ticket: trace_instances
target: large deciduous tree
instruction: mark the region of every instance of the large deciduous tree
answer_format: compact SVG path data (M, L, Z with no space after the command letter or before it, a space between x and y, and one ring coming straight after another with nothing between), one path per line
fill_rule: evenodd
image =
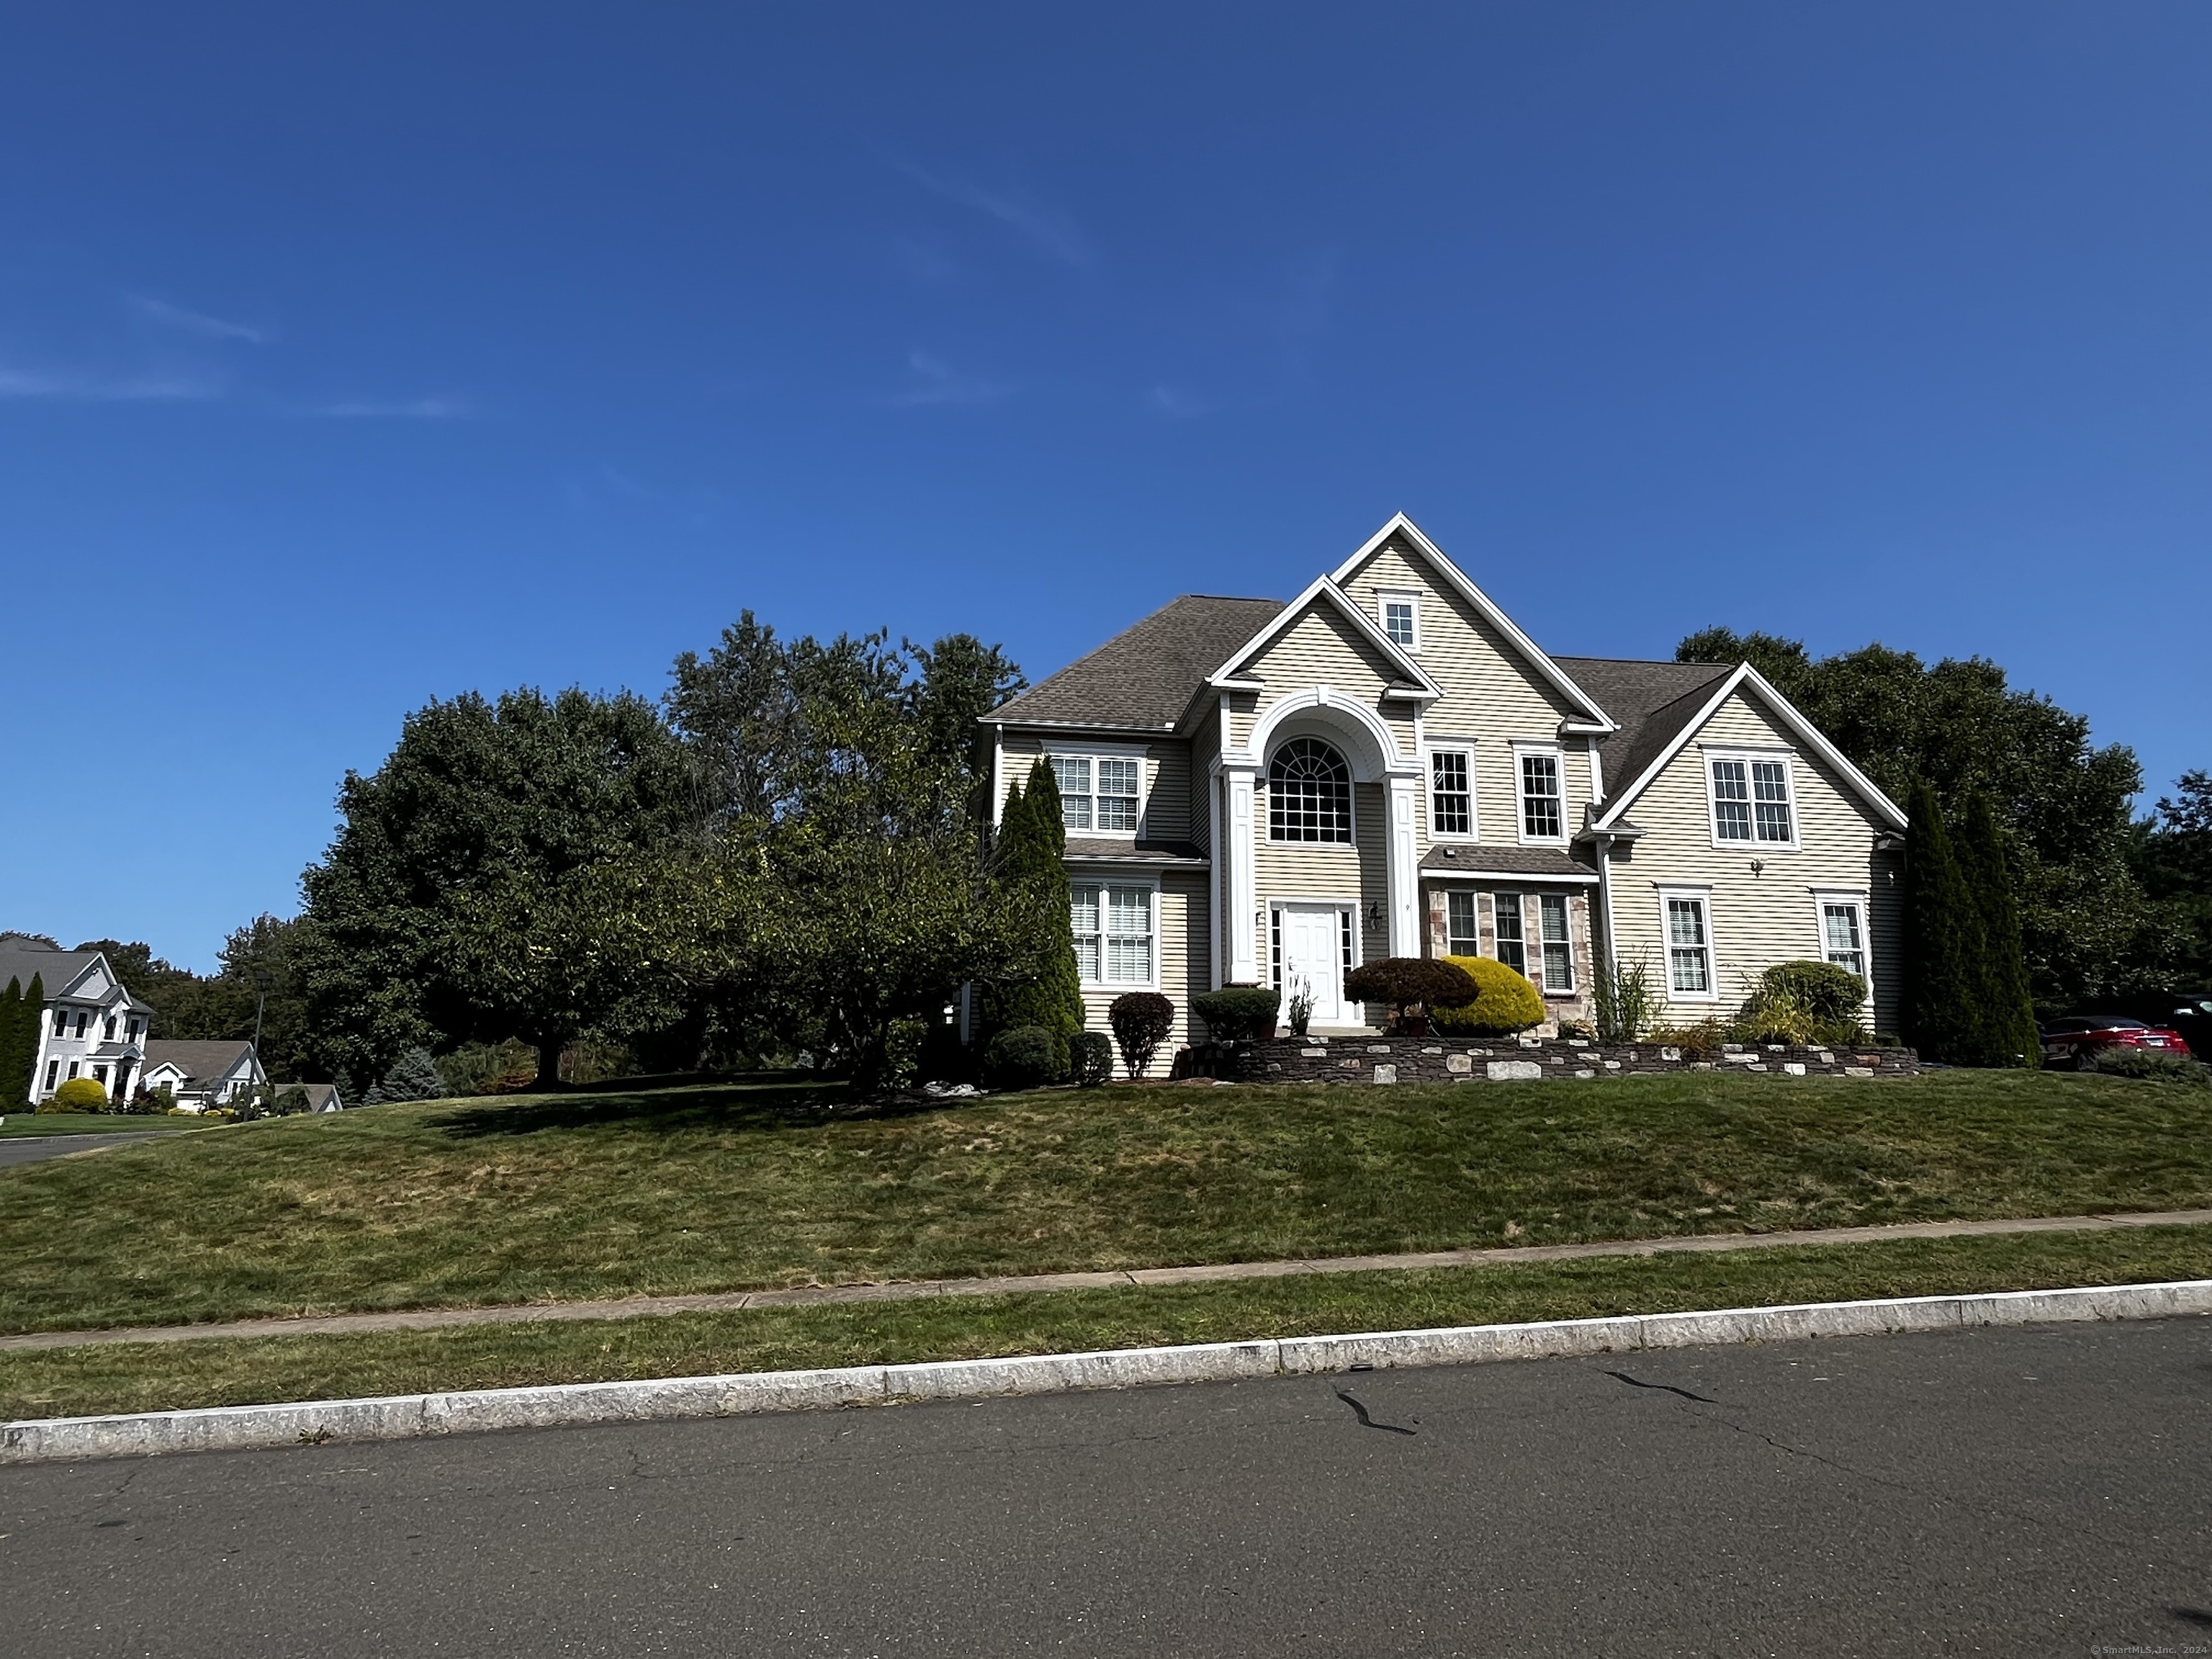
M473 693L429 705L409 718L392 756L370 776L349 773L339 798L344 824L323 861L307 871L300 966L313 1019L354 1076L381 1076L406 1048L515 1037L538 1046L540 1080L556 1081L560 1042L621 1021L632 992L574 967L576 937L618 924L588 908L607 896L591 872L684 846L698 823L700 792L690 760L652 704L628 692L604 697L571 688L550 697L526 688L490 702ZM501 955L525 964L568 963L541 973L535 993L523 988L533 970L520 968L487 977Z

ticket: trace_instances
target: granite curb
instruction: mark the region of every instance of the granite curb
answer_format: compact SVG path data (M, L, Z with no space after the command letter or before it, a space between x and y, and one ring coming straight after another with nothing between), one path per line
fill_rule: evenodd
M2142 1285L1899 1298L900 1364L567 1385L13 1422L0 1425L0 1465L413 1438L501 1430L696 1419L926 1401L954 1401L1185 1382L1238 1380L1718 1345L2058 1322L2146 1319L2212 1314L2212 1279Z

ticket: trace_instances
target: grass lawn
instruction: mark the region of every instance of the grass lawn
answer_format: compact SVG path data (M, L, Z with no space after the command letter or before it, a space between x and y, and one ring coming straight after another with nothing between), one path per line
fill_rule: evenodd
M837 1116L823 1088L782 1082L641 1092L426 1103L264 1121L0 1171L0 1330L36 1330L308 1312L496 1304L830 1282L1140 1266L1655 1235L2212 1205L2212 1091L2102 1077L1952 1072L1886 1082L1711 1074L1401 1088L1141 1088L1011 1097L896 1116Z
M0 1122L0 1138L32 1138L65 1134L173 1132L205 1125L190 1125L171 1118L106 1115L52 1114L39 1115L27 1111L8 1113Z
M2212 1228L2175 1227L2092 1235L2045 1235L1777 1249L1739 1254L1612 1259L1418 1273L1330 1274L1167 1287L953 1298L569 1323L553 1322L439 1331L124 1346L0 1355L0 1418L41 1417L465 1389L959 1358L1798 1302L2212 1277Z

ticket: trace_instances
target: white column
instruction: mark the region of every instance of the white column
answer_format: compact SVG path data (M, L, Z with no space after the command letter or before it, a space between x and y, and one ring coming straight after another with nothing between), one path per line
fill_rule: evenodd
M1425 954L1418 915L1419 880L1415 821L1419 781L1416 777L1394 775L1388 779L1389 832L1386 857L1389 896L1389 953L1395 957L1418 957Z
M1255 842L1255 770L1249 767L1224 767L1228 803L1226 830L1216 855L1224 861L1228 894L1229 958L1226 981L1239 983L1258 983L1260 976L1257 957Z

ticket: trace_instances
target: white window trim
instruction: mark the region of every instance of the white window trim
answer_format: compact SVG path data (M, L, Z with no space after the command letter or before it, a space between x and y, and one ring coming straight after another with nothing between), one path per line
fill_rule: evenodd
M1534 895L1537 900L1538 927L1535 944L1538 962L1543 966L1542 995L1571 1000L1580 994L1582 977L1575 949L1573 928L1574 916L1571 895L1540 891ZM1563 906L1565 922L1565 946L1567 956L1569 983L1564 988L1555 988L1552 984L1546 950L1549 942L1543 936L1542 918L1545 900L1557 897Z
M1721 1000L1720 955L1711 885L1692 884L1655 884L1659 931L1660 959L1666 975L1664 992L1668 1002L1697 1003L1718 1003ZM1673 987L1671 957L1672 945L1668 911L1668 901L1676 899L1694 899L1701 904L1704 913L1709 988L1704 993L1677 991Z
M1069 832L1083 838L1133 842L1143 836L1154 777L1146 745L1104 743L1067 743L1055 739L1039 751L1048 764L1054 760L1088 760L1092 767L1093 828ZM1096 827L1097 763L1101 759L1134 760L1138 765L1137 827L1131 830L1106 830Z
M1710 842L1714 849L1756 856L1770 852L1796 852L1801 850L1802 829L1800 799L1795 781L1795 752L1786 748L1734 745L1700 745ZM1753 838L1747 841L1723 839L1718 833L1717 803L1713 781L1713 763L1722 761L1741 762L1746 765L1747 787L1753 793L1747 804L1753 814ZM1749 764L1753 762L1782 763L1790 821L1791 837L1786 842L1760 840L1757 835L1757 800L1750 781Z
M1480 842L1480 796L1477 744L1473 739L1444 738L1426 739L1424 745L1423 772L1429 839L1433 842L1474 844ZM1460 753L1466 757L1469 805L1469 830L1464 833L1439 831L1436 821L1433 757L1438 753Z
M1871 921L1870 892L1865 889L1815 889L1811 890L1815 949L1811 959L1824 962L1828 960L1824 909L1831 904L1850 904L1857 911L1862 951L1866 962L1865 982L1867 986L1866 1005L1870 1011L1873 1003L1875 976Z
M1477 889L1468 888L1444 889L1446 954L1462 954L1479 958L1481 955L1481 894ZM1471 949L1464 953L1452 952L1449 948L1452 936L1450 930L1449 907L1453 897L1464 897L1474 911L1474 927Z
M1516 741L1512 745L1512 798L1517 841L1522 845L1564 847L1569 843L1571 827L1568 808L1565 766L1560 744L1551 742ZM1528 834L1522 759L1526 755L1546 755L1553 759L1559 787L1560 834L1554 836L1536 836Z
M1403 602L1411 607L1413 614L1413 641L1409 644L1401 644L1400 648L1413 655L1420 654L1422 635L1419 591L1413 589L1395 588L1378 588L1376 594L1376 622L1386 637L1389 637L1386 609L1391 602Z
M1100 970L1105 971L1108 957L1106 926L1109 888L1142 889L1149 892L1148 908L1151 930L1150 977L1146 981L1096 979L1080 974L1080 957L1079 962L1080 988L1086 992L1117 994L1132 991L1158 991L1161 988L1163 965L1161 958L1163 930L1162 884L1157 875L1102 873L1072 876L1068 885L1094 887L1099 889L1100 923Z

